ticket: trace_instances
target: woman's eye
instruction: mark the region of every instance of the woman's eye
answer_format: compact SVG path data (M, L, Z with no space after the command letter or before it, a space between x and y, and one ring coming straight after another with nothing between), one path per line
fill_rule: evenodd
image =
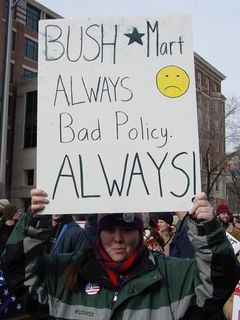
M131 228L124 228L123 231L128 233L133 231L135 229Z

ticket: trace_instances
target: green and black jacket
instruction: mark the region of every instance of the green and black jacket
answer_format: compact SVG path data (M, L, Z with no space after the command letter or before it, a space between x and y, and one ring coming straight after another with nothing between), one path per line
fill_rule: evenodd
M149 320L208 319L202 314L215 317L234 289L240 276L240 266L225 235L225 231L215 217L210 221L198 224L189 217L189 237L196 252L195 259L183 259L168 257L160 254L154 256L147 249L143 251L141 261L131 278L123 284L118 292L111 286L106 275L93 256L89 258L80 270L81 280L80 291L76 293L65 288L64 281L64 272L71 263L79 259L81 253L74 253L51 256L42 253L46 241L50 233L50 224L44 217L38 218L33 218L30 212L19 221L7 243L6 251L2 259L2 264L5 274L16 294L21 299L28 300L29 305L33 307L33 300L39 304L49 304L50 319L116 320ZM197 310L201 313L200 317L191 315L192 310Z

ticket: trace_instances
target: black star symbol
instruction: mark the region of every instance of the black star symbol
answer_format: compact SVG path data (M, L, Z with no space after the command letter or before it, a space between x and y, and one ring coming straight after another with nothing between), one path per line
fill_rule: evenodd
M142 39L141 38L146 34L142 33L139 33L136 27L134 27L132 33L128 33L124 34L126 36L130 38L128 44L129 45L135 42L137 42L139 44L143 45Z

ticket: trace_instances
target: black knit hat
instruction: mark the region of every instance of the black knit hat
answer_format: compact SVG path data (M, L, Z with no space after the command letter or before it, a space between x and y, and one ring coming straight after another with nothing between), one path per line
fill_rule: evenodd
M143 214L141 213L117 213L111 214L113 213L109 213L107 214L98 214L97 227L97 232L99 233L102 229L107 228L114 225L119 225L132 228L137 229L142 232L144 228L143 219Z
M11 220L14 215L18 210L18 207L14 204L10 204L12 203L8 204L4 207L3 211L3 215L2 220L4 221Z
M149 226L155 228L156 226L157 220L162 220L166 222L167 224L172 225L173 221L173 213L171 212L158 212L154 213L150 213L149 216Z

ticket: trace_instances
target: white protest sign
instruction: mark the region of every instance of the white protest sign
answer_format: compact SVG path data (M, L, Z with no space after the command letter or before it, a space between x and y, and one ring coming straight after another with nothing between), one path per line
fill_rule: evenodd
M240 282L239 282L234 291L233 296L233 303L232 316L231 320L240 320Z
M45 211L51 213L77 213L151 211L181 211L190 209L192 196L200 191L199 150L193 52L192 45L191 20L189 16L134 17L82 18L78 20L40 20L39 35L38 115L37 166L37 187L47 191L50 203Z
M226 231L226 235L232 246L235 254L237 254L240 250L240 242L229 233L227 232Z

